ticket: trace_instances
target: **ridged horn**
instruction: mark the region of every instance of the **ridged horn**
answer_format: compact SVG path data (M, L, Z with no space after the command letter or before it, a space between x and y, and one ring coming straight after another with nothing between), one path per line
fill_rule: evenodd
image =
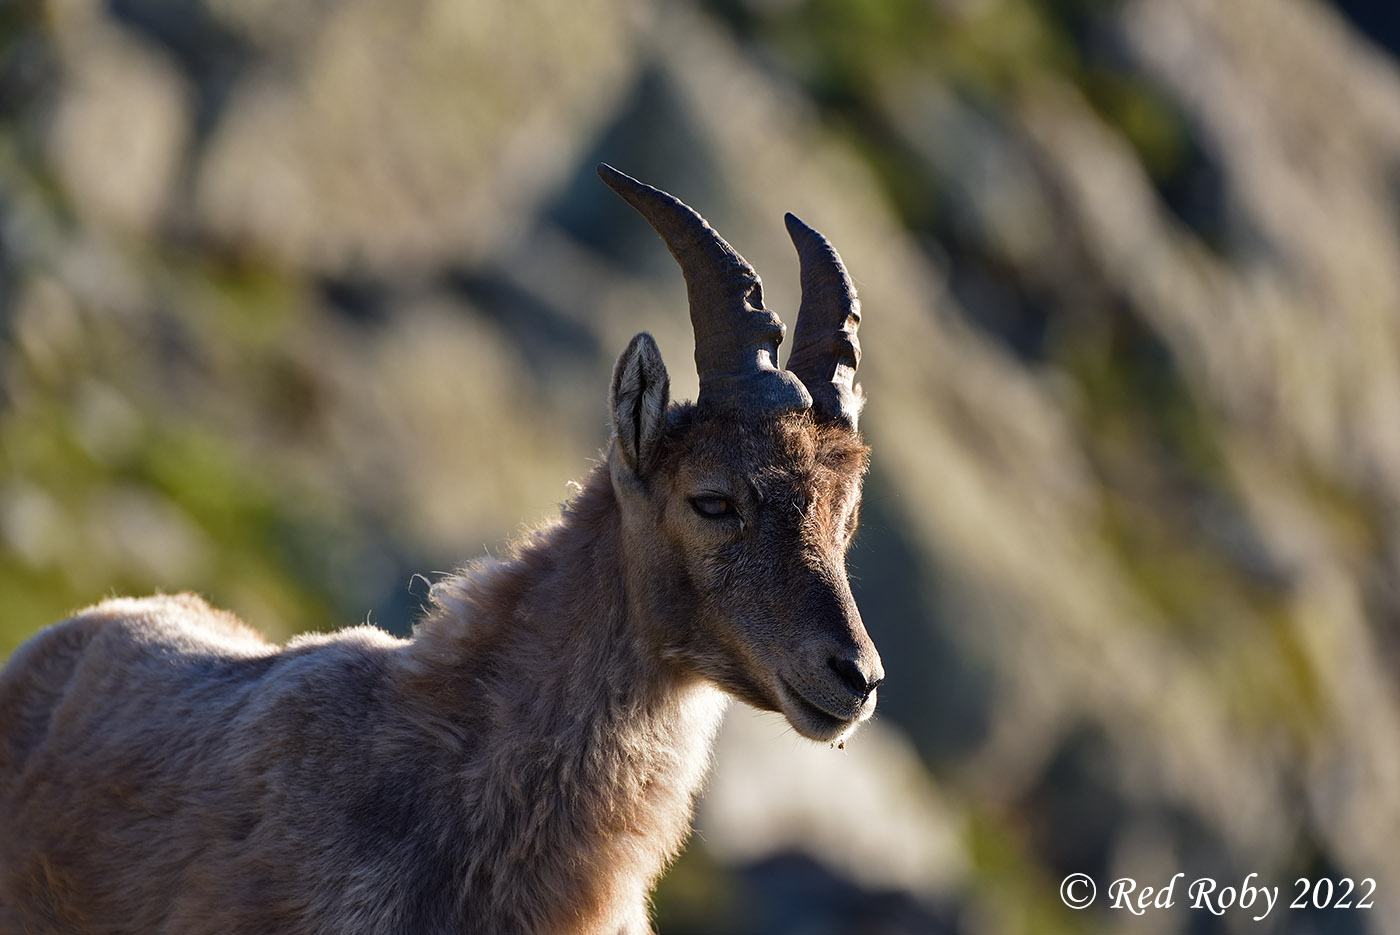
M784 220L800 259L802 297L794 333L793 349L785 367L798 377L813 397L815 411L842 422L855 429L864 400L854 382L861 355L857 332L861 317L860 306L854 286L838 253L825 237L789 212Z
M695 342L695 359L700 382L698 403L718 404L755 412L801 410L810 407L812 399L798 377L776 367L778 349L786 329L775 313L763 307L761 281L755 270L698 213L672 195L640 182L604 163L596 169L604 182L640 213L659 234L684 273Z

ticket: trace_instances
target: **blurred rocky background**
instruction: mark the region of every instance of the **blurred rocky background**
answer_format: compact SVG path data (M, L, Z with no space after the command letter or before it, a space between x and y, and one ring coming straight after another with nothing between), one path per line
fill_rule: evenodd
M800 742L778 719L733 710L692 844L655 896L661 933L1400 932L1400 70L1400 15L1378 0L522 0L3 0L0 4L0 658L41 625L112 593L199 590L275 637L366 620L407 633L431 577L553 513L606 440L605 392L612 358L636 330L656 333L681 396L695 393L682 279L655 235L592 175L599 159L672 191L701 210L764 274L769 303L790 317L797 304L796 263L780 220L791 209L837 242L864 296L866 431L876 453L852 572L865 619L889 670L879 718L841 752ZM1067 872L1161 884L1175 873L1277 884L1286 904L1298 876L1377 880L1374 910L1250 913L1069 911L1057 894Z

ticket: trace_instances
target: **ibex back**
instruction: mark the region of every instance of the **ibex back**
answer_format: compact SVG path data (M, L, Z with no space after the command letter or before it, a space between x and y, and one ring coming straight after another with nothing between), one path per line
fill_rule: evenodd
M39 634L18 650L0 677L0 931L34 933L479 933L648 932L648 891L683 843L727 696L782 713L802 736L836 744L872 714L883 670L850 594L843 558L855 528L867 451L857 432L858 302L839 257L822 236L787 216L802 268L803 299L787 369L775 366L784 328L763 302L755 271L692 210L670 196L602 165L599 174L658 230L685 272L701 389L694 404L670 403L667 372L652 338L640 333L620 356L611 381L612 447L558 520L516 543L504 559L481 561L433 586L434 606L406 642L367 627L299 638L281 649L193 595L107 601Z

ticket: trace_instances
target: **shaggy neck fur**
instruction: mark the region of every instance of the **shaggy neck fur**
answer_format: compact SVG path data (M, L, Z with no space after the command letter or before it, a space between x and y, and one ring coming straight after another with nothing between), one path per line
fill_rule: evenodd
M629 593L618 506L605 468L599 468L557 523L533 533L503 560L480 563L433 587L434 608L403 652L416 725L436 738L444 759L467 773L453 777L455 788L469 800L465 872L476 900L489 893L489 904L463 908L479 931L650 931L640 909L654 881L683 844L726 700L717 689L663 662L656 635L669 623L650 612L645 594Z

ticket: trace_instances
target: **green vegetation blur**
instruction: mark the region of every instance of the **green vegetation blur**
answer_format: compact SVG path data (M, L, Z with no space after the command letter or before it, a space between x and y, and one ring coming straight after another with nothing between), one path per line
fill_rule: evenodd
M1400 584L1400 79L1395 14L1323 0L573 0L283 0L20 0L0 7L0 660L38 629L108 595L196 590L275 638L366 621L407 635L431 579L552 515L607 442L606 391L612 358L639 329L656 334L680 397L695 393L682 279L656 237L592 175L602 159L695 205L762 273L768 303L793 324L797 267L780 220L789 209L832 237L864 298L864 426L875 453L851 575L888 672L878 721L841 752L802 748L773 720L727 728L694 841L655 897L661 933L1136 932L1126 911L1066 909L1057 887L1069 872L1165 882L1176 872L1237 882L1253 871L1286 893L1297 876L1379 880L1375 911L1274 911L1270 932L1400 932ZM1176 908L1153 917L1154 931L1228 932L1249 922ZM778 771L809 755L825 756L789 789Z

